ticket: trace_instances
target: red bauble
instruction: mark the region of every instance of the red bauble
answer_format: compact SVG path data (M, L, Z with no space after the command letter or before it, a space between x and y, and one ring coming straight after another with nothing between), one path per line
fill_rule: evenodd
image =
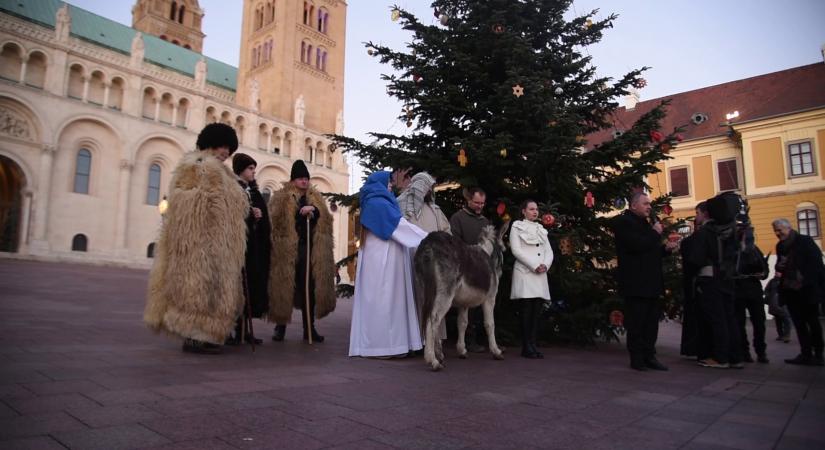
M618 310L615 310L610 313L609 319L611 325L615 327L622 327L623 323L624 317L622 312Z
M550 227L554 225L556 220L554 216L549 213L547 213L542 216L542 224L547 227Z
M421 81L422 77L421 76L417 74L413 74L413 81L417 83Z
M585 200L584 201L585 205L589 208L593 208L595 204L595 199L592 193L588 191L585 196Z
M651 140L657 143L661 143L664 138L664 136L661 132L654 130L650 132L650 136Z
M682 142L684 140L684 136L681 134L677 134L676 133L675 138L677 142Z
M671 242L676 242L680 240L681 239L681 235L678 232L674 231L668 235L668 241Z
M665 214L669 216L673 212L673 208L668 204L667 204L663 206L663 209L662 209Z
M500 216L504 215L504 214L506 211L506 204L503 202L499 202L496 209L497 214Z

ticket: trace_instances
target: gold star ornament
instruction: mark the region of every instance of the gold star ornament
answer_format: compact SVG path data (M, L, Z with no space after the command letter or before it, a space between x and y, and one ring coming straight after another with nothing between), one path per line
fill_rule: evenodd
M524 88L519 84L517 84L512 87L513 91L513 96L514 94L516 97L520 97L525 94L524 93Z

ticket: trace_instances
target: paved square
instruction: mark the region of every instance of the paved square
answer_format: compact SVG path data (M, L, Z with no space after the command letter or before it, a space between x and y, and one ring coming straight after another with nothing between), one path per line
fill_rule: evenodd
M796 355L798 345L768 341L769 365L749 364L743 371L706 369L678 357L679 324L663 324L659 338L660 359L672 368L668 373L630 371L622 344L601 344L597 348L545 347L545 360L525 360L511 348L503 362L475 353L469 360L458 360L452 348L447 351L446 371L432 374L421 359L371 360L347 357L351 299L340 300L338 310L317 325L327 341L311 347L301 341L300 315L288 329L286 342L270 342L271 325L255 321L258 336L266 339L253 355L248 346L229 348L218 356L183 354L178 340L152 334L141 322L148 272L138 270L0 259L0 449L127 449L136 448L191 449L348 448L356 449L433 448L709 449L713 448L758 449L825 449L825 369L784 365L782 359ZM769 337L773 338L773 323L768 323Z

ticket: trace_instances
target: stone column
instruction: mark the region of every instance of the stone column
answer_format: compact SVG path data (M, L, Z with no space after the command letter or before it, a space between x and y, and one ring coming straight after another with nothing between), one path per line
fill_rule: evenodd
M129 160L123 159L120 162L120 178L119 182L115 242L115 252L121 256L126 256L127 250L127 237L129 201L129 195L133 165Z
M178 109L178 104L174 102L173 106L171 122L171 125L177 127L178 125L177 121Z
M54 156L56 152L56 147L49 145L44 145L41 152L38 185L35 201L35 210L33 219L34 227L34 235L32 241L32 250L47 253L49 250L49 245L47 237L49 204L52 175L52 169Z
M266 146L267 144L266 151L267 153L271 153L273 152L272 139L272 135L271 131L267 133L267 141Z
M159 123L160 109L160 104L161 106L160 100L162 100L158 97L154 97L155 104L154 121Z
M27 252L27 247L29 243L29 237L30 233L29 231L31 219L31 212L33 191L29 189L25 189L22 193L22 204L21 213L22 211L20 234L21 232L18 250L21 253Z
M19 83L25 85L25 81L27 72L27 63L29 59L28 55L25 55L22 57L22 61L20 73Z
M88 99L88 95L90 86L90 79L91 77L85 74L82 78L84 83L83 87L82 102L87 103Z
M104 83L104 93L103 104L102 103L103 109L108 108L109 102L110 91L112 83L108 81Z

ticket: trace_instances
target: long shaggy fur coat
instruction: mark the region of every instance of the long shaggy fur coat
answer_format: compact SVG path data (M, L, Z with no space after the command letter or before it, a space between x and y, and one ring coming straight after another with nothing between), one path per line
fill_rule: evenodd
M248 199L230 169L216 158L204 152L195 152L185 155L173 173L168 196L168 206L156 248L154 264L151 271L144 321L153 330L217 344L223 343L243 306L243 296L241 275L244 264L246 244L246 218L249 208Z
M269 211L272 229L272 250L271 259L269 320L279 324L289 323L292 314L295 288L295 269L298 247L295 219L301 194L291 183L286 183L282 189L272 194L269 203ZM315 284L315 317L320 319L332 312L336 306L336 298L334 286L336 270L333 252L333 221L332 216L321 194L313 186L307 191L307 203L318 208L320 215L313 232L311 246L312 273Z

